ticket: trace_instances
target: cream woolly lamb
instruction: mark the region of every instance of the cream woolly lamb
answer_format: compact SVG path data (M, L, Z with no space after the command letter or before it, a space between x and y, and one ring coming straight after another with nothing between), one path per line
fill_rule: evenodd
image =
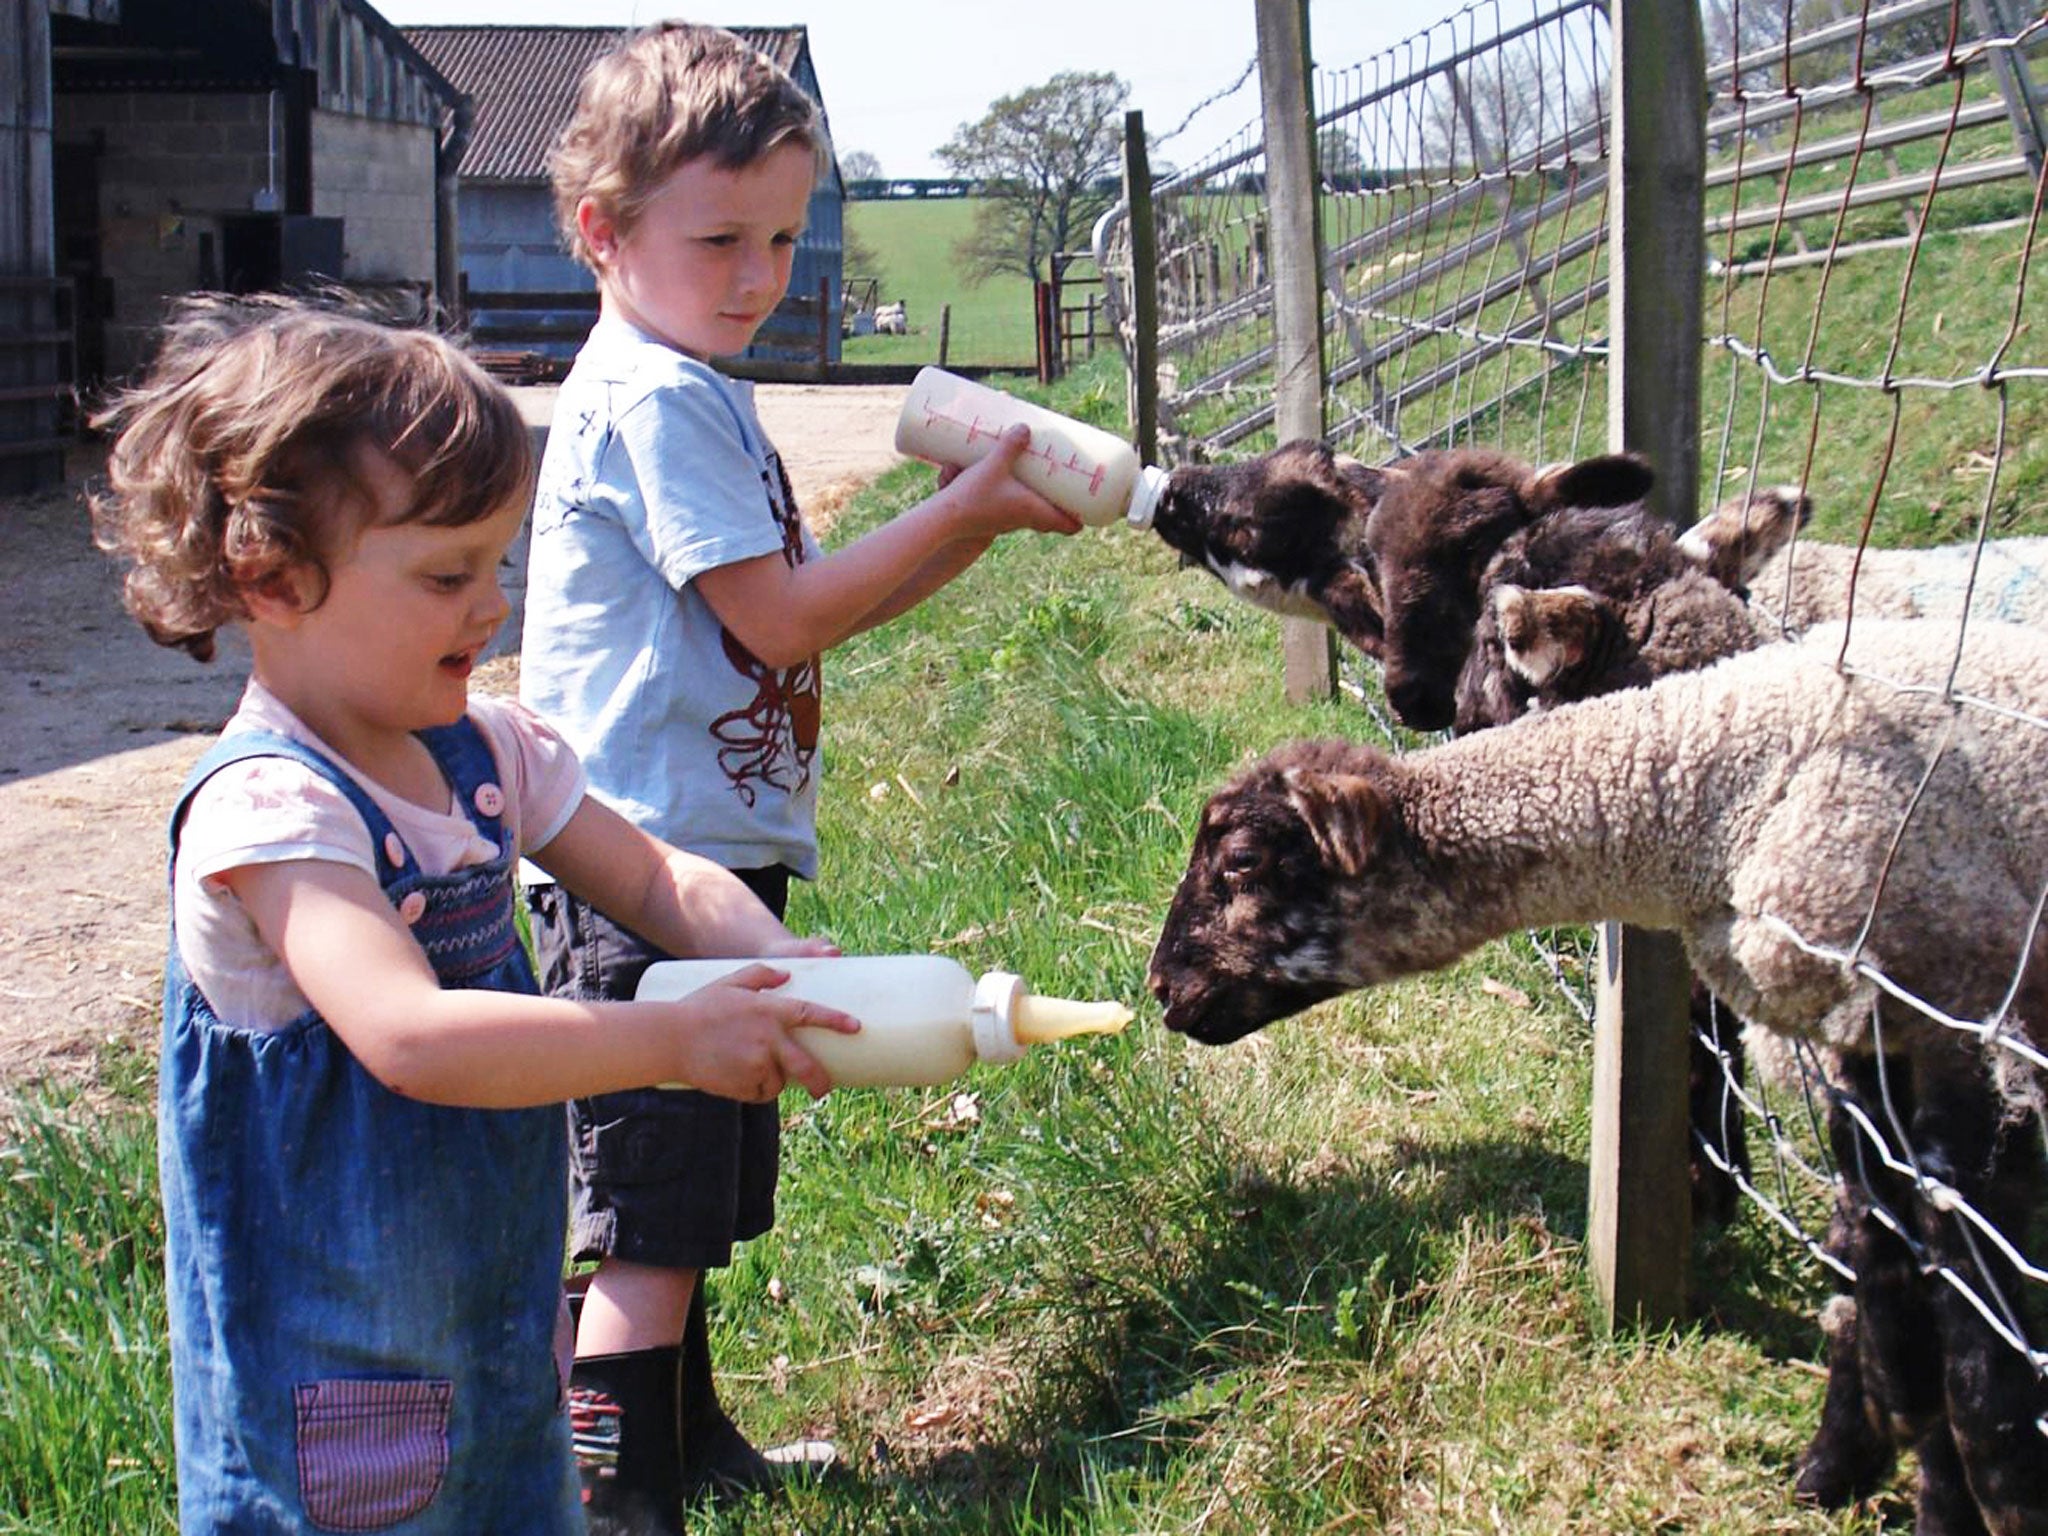
M1966 594L1973 619L2022 623L2048 629L2048 537L2022 537L1986 540L1980 553L1974 540L1918 549L1864 549L1792 537L1811 507L1797 487L1774 487L1726 503L1679 535L1678 547L1725 584L1746 589L1759 609L1794 633L1849 615L1852 596L1856 616L1955 618L1963 613Z
M2038 1077L2012 1049L1928 1019L1842 957L1848 952L1954 1019L1994 1019L2037 1052L2048 1039L2048 952L2033 941L2048 865L2048 733L2016 715L2048 716L2048 636L2015 626L1973 626L1958 688L2014 713L1952 707L1941 695L1956 637L1952 624L1857 623L1849 659L1922 691L1836 670L1839 631L1774 646L1400 758L1351 744L1303 743L1273 752L1211 798L1151 962L1169 1028L1225 1043L1338 993L1446 965L1486 940L1524 927L1611 918L1680 932L1697 972L1751 1021L1829 1047L1866 1078L1881 1058L1919 1166L2006 1232L2024 1232L2038 1195ZM1920 1532L2048 1533L2047 1397L2034 1370L1939 1273L1980 1274L1978 1246L1956 1217L1846 1144L1840 1150L1859 1269L1856 1311L1865 1336L1863 1389L1895 1438L1920 1452ZM2017 1295L2008 1260L1985 1253L1994 1286ZM1877 1204L1905 1213L1906 1241L1886 1229Z

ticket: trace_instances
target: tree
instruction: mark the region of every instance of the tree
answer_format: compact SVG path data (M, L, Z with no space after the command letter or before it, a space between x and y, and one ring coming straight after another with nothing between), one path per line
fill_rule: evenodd
M1324 184L1329 187L1345 190L1356 190L1361 184L1365 167L1357 139L1352 133L1340 125L1332 124L1322 130L1317 139L1317 170Z
M956 249L975 280L1011 271L1038 282L1048 256L1074 247L1112 198L1097 183L1111 185L1121 163L1123 113L1130 87L1112 73L1061 72L1043 84L995 101L980 122L961 125L936 154L954 175L978 179L988 191L971 235Z
M839 165L842 179L846 181L877 181L883 179L884 173L879 159L873 154L864 150L853 150L839 157Z

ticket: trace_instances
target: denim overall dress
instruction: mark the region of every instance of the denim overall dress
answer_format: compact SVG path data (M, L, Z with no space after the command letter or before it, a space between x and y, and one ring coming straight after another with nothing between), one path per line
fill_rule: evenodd
M186 1535L317 1530L459 1536L581 1532L584 1528L554 1348L566 1214L566 1147L559 1104L513 1111L447 1108L402 1097L377 1082L312 1011L280 1030L257 1032L225 1026L184 972L174 940L169 957L159 1097L159 1165L165 1221L181 1529ZM537 991L512 919L511 846L493 757L477 728L468 720L421 735L478 831L500 849L497 860L444 876L426 876L376 804L335 764L286 737L253 732L222 740L195 769L172 816L173 846L194 790L223 765L251 756L286 756L309 765L348 795L369 827L384 891L418 937L444 987Z

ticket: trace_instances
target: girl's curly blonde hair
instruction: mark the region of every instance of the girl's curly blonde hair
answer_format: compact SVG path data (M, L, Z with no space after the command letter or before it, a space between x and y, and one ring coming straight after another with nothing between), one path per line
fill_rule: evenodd
M90 499L99 547L133 562L125 580L125 603L155 641L208 661L220 626L248 616L242 594L295 568L314 574L314 605L325 597L329 563L375 514L361 466L364 452L383 454L412 478L414 495L401 520L454 527L482 519L529 494L533 468L529 434L512 399L451 341L427 331L393 328L338 309L297 299L198 295L179 302L145 377L95 416L95 425L116 431L105 488Z
M646 27L591 65L580 84L576 109L550 155L550 171L558 224L573 256L595 272L598 266L577 224L577 207L586 198L623 233L631 229L649 200L682 164L707 156L723 170L744 169L787 142L810 148L818 178L829 173L833 155L819 108L781 67L727 30L671 20Z

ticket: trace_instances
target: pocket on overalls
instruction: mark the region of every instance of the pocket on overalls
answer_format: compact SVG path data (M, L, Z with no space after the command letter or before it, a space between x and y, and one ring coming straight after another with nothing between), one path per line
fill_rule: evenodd
M434 1500L448 1471L451 1382L444 1380L327 1380L294 1387L297 1459L301 1499L311 1524L322 1530L356 1532L379 1531L419 1513Z

